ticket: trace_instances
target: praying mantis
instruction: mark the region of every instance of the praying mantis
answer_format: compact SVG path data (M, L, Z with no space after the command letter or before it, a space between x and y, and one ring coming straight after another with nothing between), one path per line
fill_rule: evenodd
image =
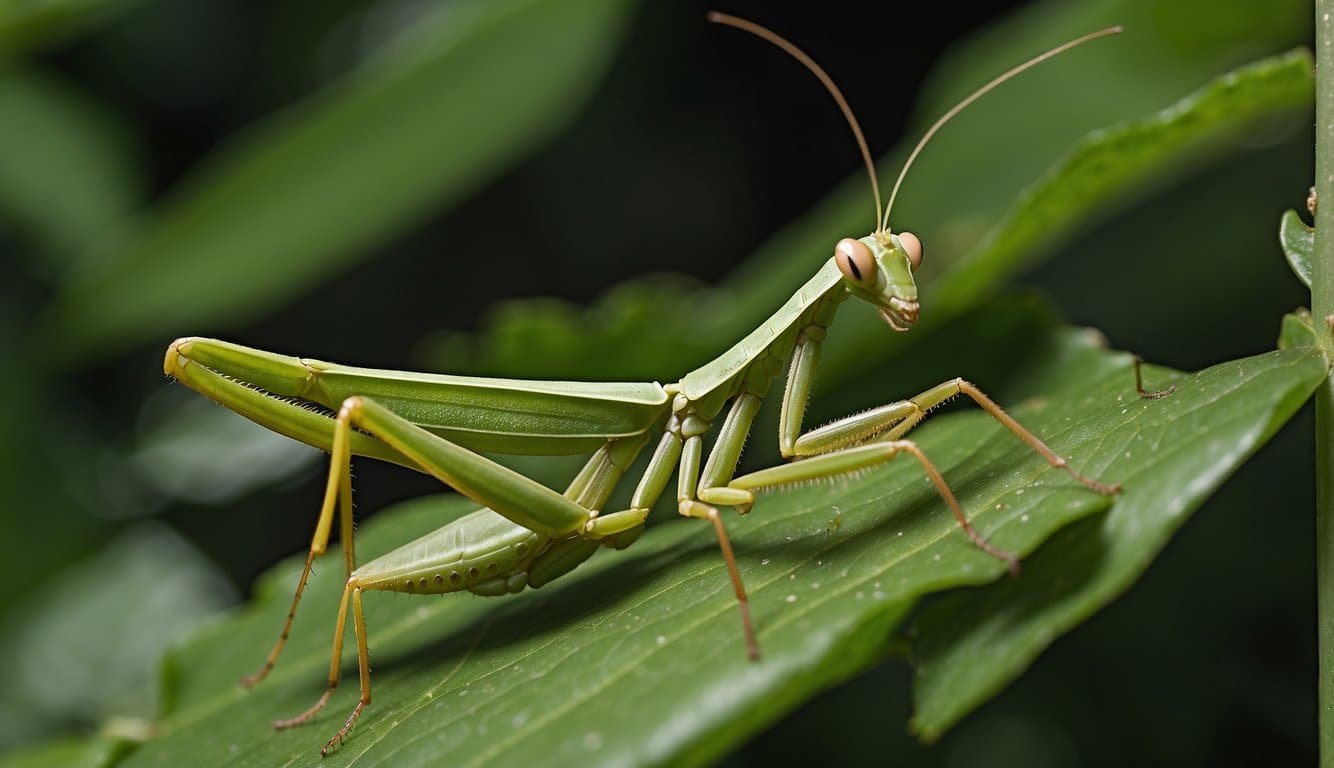
M764 322L722 354L674 383L545 381L471 377L360 368L277 354L208 338L184 337L170 343L163 362L166 375L265 427L330 453L330 468L317 523L281 634L260 669L242 682L251 687L270 674L283 649L315 559L326 551L337 516L346 576L336 620L327 688L308 710L273 724L281 729L309 722L325 707L339 683L342 646L350 610L357 650L361 699L320 753L326 755L343 743L372 698L363 593L376 590L428 595L464 591L496 597L542 586L575 569L601 547L624 549L641 535L650 512L676 475L677 509L682 516L711 524L734 588L748 657L760 659L746 591L719 507L749 513L763 491L862 471L905 455L917 462L974 546L1018 571L1017 557L990 544L971 524L942 474L907 434L936 406L964 394L1049 463L1095 493L1113 495L1120 487L1084 476L970 382L954 378L914 396L808 430L803 423L826 334L841 304L851 297L871 304L893 331L908 332L918 320L920 308L914 274L925 256L921 239L909 232L891 232L888 219L906 172L937 130L972 102L1021 71L1083 43L1121 31L1115 27L1088 34L1033 58L983 85L933 123L908 157L883 210L871 152L849 105L825 71L789 41L752 22L714 12L708 19L755 34L786 51L817 76L838 104L854 135L872 181L876 228L863 238L842 238L816 273ZM367 563L356 563L350 465L352 455L388 461L431 475L483 507ZM783 369L787 369L777 438L785 464L737 475L738 462L761 403ZM483 455L591 455L566 489L559 493ZM651 455L626 509L603 509L625 473L651 443Z

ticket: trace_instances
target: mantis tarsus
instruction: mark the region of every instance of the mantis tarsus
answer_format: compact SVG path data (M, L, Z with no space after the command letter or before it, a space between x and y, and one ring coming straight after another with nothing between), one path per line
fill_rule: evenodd
M873 182L876 228L869 236L838 240L832 257L770 318L720 356L673 384L561 382L464 377L357 368L286 356L203 338L181 338L169 345L164 362L165 374L270 429L330 452L331 463L321 512L282 633L260 670L243 682L253 686L270 672L283 648L315 558L326 551L337 512L347 577L338 612L327 689L310 709L274 725L281 729L308 721L326 705L339 681L341 649L350 604L357 644L361 700L322 751L324 755L342 742L371 698L362 592L373 590L436 594L465 590L484 595L502 595L541 586L577 567L601 546L623 549L639 538L650 511L676 473L679 513L712 524L735 591L749 657L759 657L744 587L718 507L728 506L747 514L761 490L837 476L878 465L905 454L918 462L973 544L1017 571L1017 558L993 546L971 526L944 477L906 434L933 408L963 393L1054 466L1097 493L1114 494L1119 488L1084 476L963 378L950 380L912 397L804 431L803 420L826 332L843 300L853 296L874 306L893 330L908 331L918 319L919 306L914 274L924 255L921 241L909 232L891 233L888 216L907 170L935 131L967 105L1018 72L1088 40L1120 31L1115 27L1081 37L1010 70L978 89L931 126L905 163L883 212L870 151L849 106L826 73L794 45L761 26L723 14L710 14L710 20L752 32L787 51L815 74L834 97L852 129ZM350 459L353 454L389 461L428 473L485 507L359 567L354 554ZM763 397L786 366L787 371L778 436L781 455L794 461L736 477L739 457ZM558 493L478 452L529 455L593 454L563 493ZM602 510L622 475L656 436L650 459L626 510ZM718 416L723 421L711 448L705 439Z

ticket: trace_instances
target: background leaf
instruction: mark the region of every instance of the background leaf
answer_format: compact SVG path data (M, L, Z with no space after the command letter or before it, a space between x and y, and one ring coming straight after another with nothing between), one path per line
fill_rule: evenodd
M185 327L215 329L284 300L315 277L327 275L367 252L369 247L436 207L458 201L570 119L607 61L625 13L621 0L512 0L504 3L457 3L430 14L343 82L250 130L247 136L212 158L141 224L138 232L94 265L71 276L49 317L62 356L105 355L145 336L169 338Z
M101 249L114 238L121 222L140 202L143 193L134 148L125 126L111 113L68 84L64 79L42 72L13 68L0 71L0 204L0 213L43 246L22 252L45 261L40 270L56 275L73 261Z
M95 556L28 593L22 610L26 623L3 637L3 674L0 681L0 743L14 743L53 722L77 722L95 726L115 717L149 719L161 708L151 681L158 659L169 644L236 599L220 572L177 534L157 523L145 523L121 533Z
M5 58L27 50L77 33L115 16L141 0L17 0L0 5L0 58Z

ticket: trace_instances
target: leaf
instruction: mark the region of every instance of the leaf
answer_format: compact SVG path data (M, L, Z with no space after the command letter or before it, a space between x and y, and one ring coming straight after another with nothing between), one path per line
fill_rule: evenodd
M151 717L157 710L152 682L155 662L171 642L236 600L224 576L183 538L158 524L145 523L122 532L99 553L49 580L30 593L20 611L25 621L2 638L0 688L0 744L8 745L32 738L35 722L97 724L113 713L123 716Z
M1311 288L1312 258L1314 247L1314 228L1307 226L1296 211L1288 210L1281 216L1279 238L1286 258L1295 275L1307 288Z
M113 738L99 737L80 739L65 739L19 750L0 756L0 768L104 768L115 764L118 755L125 752L124 745Z
M1117 124L1086 134L1090 114L1058 111L1033 124L1003 108L989 121L985 99L935 141L929 156L978 158L986 144L1004 138L999 169L992 161L978 182L960 183L977 175L971 159L944 170L923 160L899 205L905 222L927 237L928 258L917 279L924 303L922 325L928 327L968 309L1018 270L1031 266L1081 229L1239 144L1252 133L1313 103L1313 72L1309 53L1296 51L1252 64L1221 77L1165 108L1181 91L1166 90L1169 81L1146 81L1119 57L1168 56L1164 51L1147 52L1142 41L1120 52L1109 42L1098 72L1079 72L1099 80L1098 92L1127 94L1111 108L1083 105L1089 113L1118 120ZM840 236L865 231L865 179L856 175L802 219L776 235L716 289L663 284L661 276L615 288L588 310L558 301L504 303L484 320L481 334L440 333L426 344L426 366L453 372L510 376L583 377L592 369L609 378L673 378L717 354L720 342L743 337L810 274ZM835 383L896 354L908 338L886 339L880 319L871 313L846 313L824 350L821 376ZM1043 103L1062 88L1042 80L1040 68L1005 87L1039 90L1024 103ZM650 360L634 353L648 338L673 340ZM983 62L973 62L989 75L1005 67L994 52ZM896 170L903 152L897 151L880 163L882 176ZM1153 110L1145 118L1124 121L1135 107ZM1142 6L1121 8L1133 19ZM1027 91L1009 96L1022 101Z
M62 39L113 18L142 0L19 0L0 4L0 58L8 58L20 52Z
M210 159L147 217L138 232L97 264L72 274L45 322L68 358L99 356L148 337L169 338L200 327L217 328L275 307L298 291L371 252L372 246L437 209L456 203L555 132L594 85L618 39L626 11L624 0L517 0L487 4L476 1L443 6L339 84L260 125Z
M1225 363L1181 380L1174 394L1161 400L1132 402L1125 407L1136 415L1132 424L1105 434L1104 441L1126 456L1114 476L1126 489L1108 515L1061 531L1041 553L1026 561L1022 578L983 589L955 592L926 607L917 619L911 659L916 672L914 730L931 741L1023 672L1048 645L1129 588L1194 509L1293 415L1327 373L1318 346L1305 346ZM1149 388L1167 377L1163 371L1149 368Z
M884 658L889 634L922 594L1000 578L1004 566L968 544L916 465L893 463L845 482L765 496L748 519L728 518L765 658L750 664L744 657L735 604L709 528L686 521L653 526L633 549L605 554L546 588L499 600L456 594L437 599L366 596L374 699L349 743L323 762L317 752L355 700L355 675L344 659L345 683L313 726L273 733L268 722L300 711L320 694L341 571L332 552L312 581L285 654L269 681L247 693L235 681L258 666L281 624L299 564L293 559L264 578L252 608L197 636L168 657L165 684L171 702L160 725L166 735L133 753L126 765L476 765L701 764L716 758L809 696ZM1084 470L1128 485L1105 516L1110 501L1072 482L975 409L933 418L913 435L944 472L982 532L1002 547L1026 553L1067 523L1146 514L1162 502L1154 473L1190 467L1192 496L1169 506L1180 519L1308 396L1324 369L1311 349L1276 352L1218 366L1183 380L1173 399L1136 400L1127 356L1097 349L1095 333L1063 333L1048 355L1027 369L1044 394L1013 409L1016 416ZM458 498L428 497L380 514L359 533L358 552L368 558L429 530L470 507ZM1049 585L1028 568L1004 587L1040 595Z
M139 203L141 184L124 128L108 113L64 81L47 74L10 68L0 75L0 213L38 241L50 266L63 265L102 249L115 234L120 222Z
M1300 308L1284 316L1281 325L1278 345L1278 349L1288 349L1306 346L1320 347L1320 342L1313 325L1313 320L1309 310L1305 308Z
M191 397L183 401L172 396L173 403L150 403L150 410L170 410L150 429L140 436L128 462L144 481L164 495L198 504L221 505L235 502L248 493L283 480L316 464L322 453L267 429L203 398Z

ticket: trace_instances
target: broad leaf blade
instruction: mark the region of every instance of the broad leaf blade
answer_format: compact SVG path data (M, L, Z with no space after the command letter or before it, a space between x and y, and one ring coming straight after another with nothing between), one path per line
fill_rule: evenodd
M173 704L162 724L168 735L133 754L128 765L232 765L451 764L633 765L698 764L715 758L808 696L884 657L888 633L923 593L1000 578L1004 567L968 544L915 465L897 462L851 481L764 497L750 518L728 520L751 593L764 659L752 665L744 658L735 606L708 527L684 522L656 526L624 553L606 553L550 587L499 600L453 595L438 599L367 595L368 629L373 656L374 701L351 741L322 764L316 752L355 699L353 673L314 726L273 734L266 723L304 708L320 693L340 569L332 553L314 579L287 652L270 681L246 694L234 682L261 661L285 612L297 565L291 561L266 579L255 607L195 639L170 658L167 682ZM1174 401L1136 401L1126 356L1097 350L1083 333L1068 335L1048 359L1032 366L1044 380L1044 397L1015 408L1016 415L1081 467L1105 479L1132 481L1149 466L1208 458L1211 482L1232 469L1246 451L1208 451L1218 438L1210 429L1184 429L1134 448L1142 423L1246 423L1257 440L1288 416L1324 371L1309 350L1277 352L1211 369L1183 383ZM998 545L1025 553L1066 523L1108 508L1108 501L1052 470L982 413L941 415L913 434L951 482L978 525ZM467 509L458 500L427 498L379 516L362 531L358 552L370 557ZM1023 590L1042 588L1028 573L1004 584ZM1132 488L1111 507L1114 515L1139 500Z
M146 337L169 338L192 329L217 328L277 305L297 291L367 253L373 245L434 209L457 201L550 135L571 116L609 59L625 14L624 0L512 0L502 3L455 3L434 12L345 81L261 125L210 160L149 215L137 234L93 266L72 275L48 320L65 356L99 355Z
M918 619L912 655L917 674L913 728L926 739L934 739L1024 671L1054 639L1083 621L1131 586L1194 509L1293 415L1327 373L1318 347L1304 346L1221 364L1181 380L1174 395L1161 400L1127 403L1126 410L1136 415L1131 424L1106 433L1105 441L1126 452L1117 476L1126 491L1107 516L1061 531L1043 551L1025 563L1025 575L1011 583L952 594L926 608Z

